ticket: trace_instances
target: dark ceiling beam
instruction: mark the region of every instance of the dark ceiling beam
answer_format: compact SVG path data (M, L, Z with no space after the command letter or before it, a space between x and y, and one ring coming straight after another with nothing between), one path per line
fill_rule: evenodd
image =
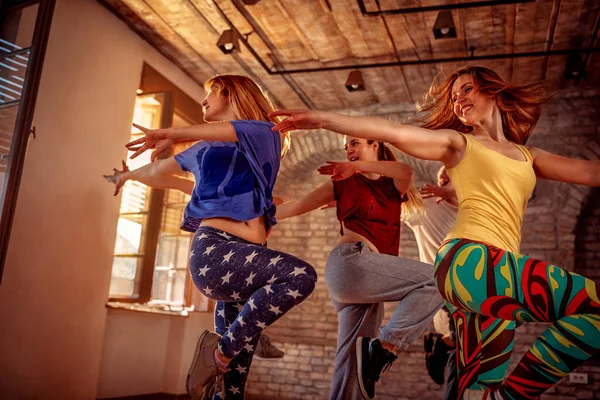
M386 19L384 15L382 15L381 18L388 36L393 48L395 58L399 62L401 61L393 36L389 27ZM407 81L405 73L401 66L399 69L402 76L404 85L408 94L411 99L413 99L413 96ZM377 7L380 9L380 4L379 0L376 0Z
M268 86L264 84L260 78L254 72L250 67L239 55L234 52L231 55L237 62L247 75L253 79L257 82L264 88L268 90ZM207 27L213 31L217 36L221 34L211 23L208 19L198 8L194 2L189 2L197 14L205 23ZM278 107L283 107L283 102L269 90L270 97L273 101ZM241 37L240 33L235 29L234 29L240 38L245 44L247 41ZM217 7L222 15L225 15L220 8L214 0L213 2ZM227 20L228 24L232 27L231 21Z
M509 54L514 53L514 47L515 31L517 23L517 8L515 4L507 9L507 19L505 35L505 52ZM510 58L505 61L505 69L506 77L507 81L512 82L513 78L514 62Z
M9 1L3 0L5 1L0 1L0 8L6 9L12 11L20 8L24 8L33 5L37 4L41 1L37 0L11 0L13 1L7 0Z
M594 49L595 44L600 28L600 11L598 11L598 12L595 25L594 30L589 42L588 49L590 50ZM583 61L583 66L584 70L588 68L591 60L591 51L590 53L586 53L585 57ZM582 74L579 74L576 84L578 84L582 78Z
M436 11L459 9L493 6L499 6L511 4L526 3L533 2L536 0L507 0L485 1L479 1L466 3L446 4L433 6L417 7L393 9L387 10L369 11L367 10L363 0L357 0L360 9L363 15L370 17L384 15L391 15L411 13L431 12Z
M169 51L157 44L164 40L161 36L157 34L151 26L120 0L118 0L121 6L127 7L131 12L133 18L129 18L120 12L116 5L111 4L110 0L98 0L98 2L134 32L150 46L158 51L163 56L169 60L194 82L203 88L203 81L189 71L181 61L187 57L179 51L175 46L168 42ZM194 49L190 46L188 42L175 32L174 32L182 41L183 44L198 56L201 61L216 74L216 70ZM172 30L172 29L162 18L161 20Z
M551 16L546 39L545 50L548 51L552 50L553 45L554 41L559 12L561 7L561 0L554 0L552 9ZM549 57L546 57L543 65L541 74L542 80L546 80L547 71L549 63Z
M582 48L544 51L503 54L474 55L470 56L426 59L400 61L381 63L370 63L323 67L313 68L283 69L273 70L262 60L260 56L252 47L245 36L239 32L232 22L216 2L213 2L216 8L227 23L238 35L239 39L256 59L266 72L271 75L277 75L301 73L308 73L357 69L394 67L412 65L422 65L448 63L469 62L487 60L492 60L555 56L560 55L583 54L588 55L592 53L600 52L600 49L592 47L597 34L598 23L596 26L590 45L587 49ZM516 1L509 0L502 3L503 4L516 3ZM459 3L469 5L481 3L483 2L476 2L474 3Z
M270 74L275 75L285 74L306 73L346 70L353 69L380 68L395 67L409 65L422 65L442 63L473 62L473 61L492 60L539 57L579 54L587 54L600 52L600 48L579 49L570 49L546 51L528 52L505 54L490 54L488 55L440 58L417 60L411 60L381 63L371 63L348 65L314 68L303 68L288 70L283 70L273 71L269 69L265 70Z
M251 26L253 33L257 35L267 47L272 54L271 58L276 69L281 70L285 70L277 58L278 53L277 48L270 40L267 35L262 29L254 18L246 9L243 5L240 0L233 0L233 4L241 15L246 19L247 23ZM302 89L298 83L291 77L284 75L281 76L291 88L308 108L312 109L316 108L315 105L306 93ZM215 1L214 3L221 14L224 15L224 13Z

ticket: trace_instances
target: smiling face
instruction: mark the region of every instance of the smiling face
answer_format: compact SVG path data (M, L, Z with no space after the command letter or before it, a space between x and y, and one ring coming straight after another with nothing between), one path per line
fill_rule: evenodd
M492 99L482 94L479 90L473 78L470 74L463 74L457 78L452 87L452 96L453 112L464 125L472 127L480 124L484 120L490 117L494 110L494 103Z
M347 160L352 162L361 160L362 161L378 161L378 154L379 142L374 142L370 143L365 139L361 139L348 136L345 136L344 140L345 142L344 148L346 152Z
M232 113L231 106L229 103L229 99L224 90L219 93L216 87L213 87L211 91L206 96L202 103L203 111L204 115L203 118L205 122L214 122L230 120Z

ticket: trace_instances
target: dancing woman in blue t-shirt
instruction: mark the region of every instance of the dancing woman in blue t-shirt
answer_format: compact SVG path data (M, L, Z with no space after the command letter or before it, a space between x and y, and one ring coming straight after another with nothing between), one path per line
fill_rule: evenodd
M252 359L252 354L262 331L311 294L317 279L314 268L294 256L265 248L267 233L276 222L272 192L283 155L289 147L289 134L271 132L273 124L267 115L275 108L258 85L250 78L234 75L218 75L205 82L206 97L202 104L206 124L194 126L152 130L139 127L146 136L128 144L128 148L135 151L132 158L149 149L155 149L152 155L153 163L133 171L116 172L113 176L117 191L129 178L156 187L173 187L189 191L176 175L186 170L196 177L191 199L185 211L182 229L194 232L190 256L190 272L195 285L205 296L218 300L215 312L215 327L218 334L206 331L199 340L187 381L187 390L193 398L207 398L214 384L216 375L223 376L223 386L214 391L214 399L241 399L244 395L244 386ZM156 160L158 154L168 151L176 141L200 141L172 158Z

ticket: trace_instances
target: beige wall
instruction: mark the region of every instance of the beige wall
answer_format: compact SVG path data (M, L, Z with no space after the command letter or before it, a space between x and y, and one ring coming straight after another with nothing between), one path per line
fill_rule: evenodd
M201 331L212 326L213 320L209 313L195 313L188 317L179 317L141 313L119 310L109 310L107 320L97 397L101 399L115 397L154 393L185 393L185 379L197 339Z
M137 87L144 59L198 101L203 97L203 90L165 59L103 7L93 0L58 0L48 46L34 120L38 137L29 144L0 295L0 399L92 399L96 397L106 328L109 340L103 371L109 371L111 363L132 364L141 350L133 345L153 346L151 350L164 353L147 357L178 358L166 350L174 345L167 342L163 333L173 329L164 323L165 318L150 316L128 318L127 314L119 315L115 323L110 318L108 325L105 304L108 292L119 202L112 194L112 188L100 176L119 164L126 153L122 145L127 141ZM119 329L125 330L143 319L147 342L135 342L125 335L120 343ZM147 388L141 388L146 365L138 365L138 390L154 389L152 380L157 372L148 370ZM198 330L207 322L198 320L190 329ZM162 381L180 383L180 376ZM115 356L113 346L123 350ZM118 382L107 377L103 382Z

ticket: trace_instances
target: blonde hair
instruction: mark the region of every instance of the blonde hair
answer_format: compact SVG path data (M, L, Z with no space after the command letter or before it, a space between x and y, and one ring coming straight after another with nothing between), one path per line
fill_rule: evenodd
M407 200L401 204L401 218L403 221L417 216L421 216L425 214L424 204L418 191L413 185L405 194ZM398 161L397 157L389 146L382 142L378 142L379 146L378 151L378 161ZM372 140L367 140L368 145L375 142Z
M214 92L216 96L224 95L228 97L229 103L236 118L243 120L253 120L266 121L276 123L283 119L279 117L273 118L269 118L269 113L275 111L275 107L268 96L254 80L246 76L230 74L219 74L208 79L204 84L204 88L207 94ZM290 148L291 142L291 137L289 132L280 132L281 142L281 156L282 159Z

